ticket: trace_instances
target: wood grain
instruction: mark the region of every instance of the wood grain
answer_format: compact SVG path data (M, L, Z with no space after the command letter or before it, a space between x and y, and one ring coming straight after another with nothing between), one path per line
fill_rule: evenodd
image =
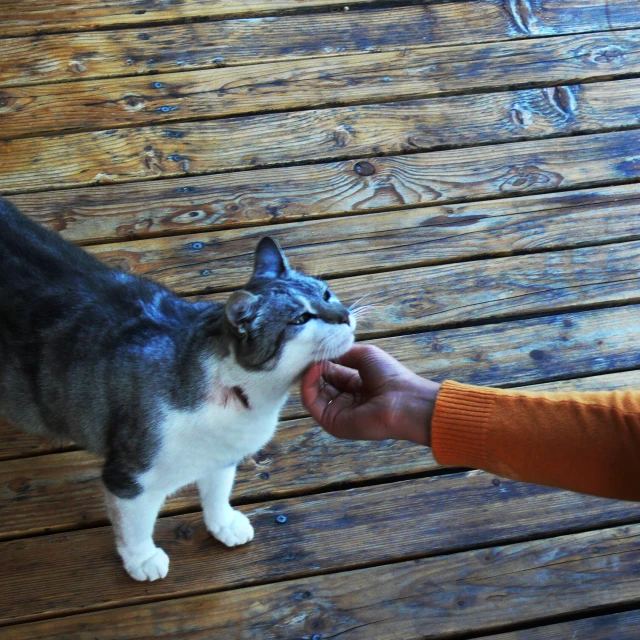
M474 322L488 322L519 315L559 313L591 306L608 306L625 301L640 302L640 242L534 255L485 260L455 265L447 265L367 275L332 281L332 288L340 298L355 303L359 297L367 296L363 303L376 305L359 323L358 336L364 338L437 328Z
M637 126L639 122L637 104L640 80L634 79L573 86L412 101L381 105L370 105L226 119L222 121L190 123L58 136L3 143L10 158L15 157L14 168L6 167L0 180L7 188L25 175L54 186L90 182L94 180L105 182L234 170L363 156L373 153L385 155L491 143L544 138L559 134L597 132ZM558 106L559 97L574 100L571 112L566 114ZM617 99L611 102L611 93L616 93Z
M38 616L86 611L108 604L112 607L177 596L299 577L313 573L350 569L364 565L446 553L477 546L559 534L563 532L632 522L640 517L640 508L635 503L605 500L532 485L496 480L485 473L471 472L273 502L242 509L251 516L258 535L251 544L230 551L209 537L198 513L159 519L156 528L156 541L166 549L174 562L167 579L143 586L127 577L116 556L109 527L0 543L4 569L0 578L1 622L16 622ZM561 554L562 544L554 540L556 562ZM56 580L43 580L50 573L54 558ZM281 525L275 519L282 514L288 519ZM77 587L90 582L91 589ZM538 517L542 509L546 518Z
M204 0L183 0L178 8L171 5L160 4L146 0L117 0L104 7L89 1L80 3L70 0L55 0L48 2L39 0L19 4L3 2L3 21L0 25L0 37L52 32L91 30L96 27L118 26L177 21L196 18L225 18L239 16L266 15L300 9L317 8L344 8L344 1L334 0L253 0L245 2L234 0L218 0L215 4ZM578 23L607 25L612 29L624 27L635 13L634 1L617 1L611 0L607 3L596 3L585 0L566 0L567 12ZM525 8L507 6L507 13L511 21L510 28L525 35L551 34L556 22L566 20L565 16L556 17L557 6L547 1L543 7ZM376 0L350 0L348 7L359 8L375 5ZM493 5L501 7L500 0L484 0L485 12L491 11ZM463 8L458 15L462 18L465 14Z
M450 638L453 634L490 632L506 625L551 621L561 615L597 612L602 606L637 605L637 576L640 566L637 525L462 553L450 556L408 562L233 591L65 618L4 629L7 640L40 640L56 638L130 640L160 634L187 639L222 637L231 640L281 640L285 638L340 637L352 640L417 640L425 638ZM599 628L597 619L544 628L538 636L529 630L491 639L564 640L569 637L593 640L625 640L638 637L632 633L638 614L619 614L618 622L606 617ZM594 631L594 635L551 635L555 629ZM607 623L614 635L606 635Z
M573 192L534 199L521 199L397 212L203 234L93 246L86 249L111 266L131 274L153 279L183 295L229 290L240 287L250 278L253 267L253 255L260 238L268 235L278 240L295 268L333 282L344 302L351 304L363 295L376 297L375 303L384 304L384 288L394 280L391 291L403 285L402 278L409 277L421 282L432 272L443 276L451 269L457 279L459 271L481 273L483 267L471 265L405 272L398 269L485 257L494 257L620 241L640 237L640 192L635 184L627 192L628 200L624 200L620 188L603 196L600 192ZM606 260L609 251L615 256L616 248L593 248L584 254ZM374 275L343 279L347 276L395 270L395 275ZM495 264L505 267L518 261L500 261ZM579 235L570 233L577 225L581 231ZM581 252L565 254L580 256ZM491 265L491 259L481 264Z
M374 340L375 344L388 351L419 374L432 379L441 380L445 377L456 378L464 382L481 385L511 386L637 368L640 364L640 354L629 352L629 346L640 333L640 306L632 306L558 315L486 325L393 337Z
M0 417L0 460L10 459L16 457L23 457L36 456L47 453L61 452L77 448L69 443L63 443L20 431Z
M199 18L218 18L266 16L276 13L314 8L344 6L343 0L215 0L182 0L179 5L154 2L153 0L115 0L106 5L97 4L89 0L81 2L74 0L32 0L28 3L14 3L4 0L2 5L3 20L0 26L0 37L10 37L20 35L72 31L86 31L104 27L119 27L168 22L179 22ZM376 0L350 0L350 6L375 4Z
M526 17L508 9L501 0L467 1L462 2L356 11L268 17L257 20L234 20L90 32L0 40L0 86L7 86L177 71L314 57L326 57L362 52L390 51L418 45L438 46L445 43L478 42L504 39L601 31L608 12L608 26L613 29L640 27L640 19L633 3L626 0L610 0L607 5L586 0L551 0L532 8L531 14Z
M481 195L504 196L533 191L548 191L572 186L579 176L578 184L583 187L637 178L639 165L636 159L639 134L636 130L595 135L498 145L460 151L455 150L379 158L366 158L306 166L259 170L239 174L201 177L190 181L148 185L145 190L157 193L166 188L172 196L188 194L191 205L184 213L186 219L192 218L194 196L217 194L219 199L203 211L207 217L254 218L256 206L262 219L277 220L290 215L303 199L307 212L312 205L316 213L377 210L454 199L471 200ZM107 174L64 149L55 137L49 139L46 149L39 142L40 138L0 143L6 152L4 169L0 175L0 191L5 193L43 190L48 187L61 187L109 181L118 182L184 174L185 162L172 160L169 165L158 163L153 148L136 156L136 169L126 170L124 174ZM88 144L94 138L94 146L112 133L102 132L93 134L77 134ZM136 154L137 150L128 150L127 154Z
M600 615L586 619L572 621L508 633L486 636L483 640L565 640L569 638L578 638L588 640L637 640L640 624L640 611L635 611L606 615Z
M358 323L357 336L362 339L463 324L470 320L487 322L529 313L546 314L566 312L572 309L615 304L640 300L640 282L637 275L640 270L640 242L631 242L536 255L511 257L420 268L329 280L332 289L347 306L357 305L359 300L373 307ZM201 299L225 301L229 294L222 293ZM174 274L166 267L168 273L152 274L165 281ZM175 279L171 284L177 286Z
M294 263L312 273L324 276L331 272L328 265L322 258L326 253L334 263L338 247L343 273L358 273L358 263L377 268L384 264L398 266L417 264L406 247L411 247L424 260L451 260L460 255L457 246L464 246L472 237L485 254L501 255L507 245L516 250L552 249L597 241L609 242L635 237L635 212L640 205L640 187L635 184L517 197L479 203L436 205L430 207L370 214L363 206L361 215L313 221L313 208L301 210L298 202L280 217L284 221L305 218L304 223L288 223L193 236L191 241L202 242L215 278L225 279L224 266L231 263L235 269L243 269L261 236L270 235L278 240ZM22 211L38 222L58 232L67 240L82 244L125 237L166 235L212 228L240 227L268 222L271 218L257 208L235 218L229 206L228 215L207 214L205 208L215 204L195 188L190 196L157 182L157 194L146 185L131 185L127 191L116 186L15 195L8 198ZM171 259L171 251L178 249L180 241L166 239L161 248L153 244L148 246L168 252L164 259ZM207 250L211 237L216 239L215 252ZM571 233L577 223L580 227L580 238ZM580 186L580 177L576 171L573 186Z
M267 111L296 109L437 96L446 93L512 88L539 83L550 86L640 72L640 30L627 30L607 33L570 35L519 41L405 49L401 51L351 55L331 58L288 61L237 67L154 75L150 77L135 77L5 88L0 91L0 121L3 138L86 129L109 129L162 122L165 126L173 120L213 118ZM572 89L563 89L552 97L552 105L564 118L571 117L576 107ZM193 159L188 159L189 170L200 169ZM512 117L526 121L526 105L524 113ZM124 143L120 143L120 153L124 152ZM119 137L113 133L114 145Z

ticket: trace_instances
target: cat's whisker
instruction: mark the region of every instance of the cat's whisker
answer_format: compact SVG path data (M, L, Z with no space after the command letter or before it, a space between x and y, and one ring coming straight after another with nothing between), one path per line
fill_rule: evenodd
M362 296L348 307L348 310L351 311L359 304L368 297L374 294L371 292L366 294Z
M363 317L371 311L377 312L377 308L381 305L377 304L368 304L370 305L365 305L354 310L350 312L353 317L357 320Z

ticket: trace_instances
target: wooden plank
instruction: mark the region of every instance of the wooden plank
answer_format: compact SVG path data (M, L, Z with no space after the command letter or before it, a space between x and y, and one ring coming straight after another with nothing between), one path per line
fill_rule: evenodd
M637 275L640 270L640 243L632 242L532 255L510 257L434 266L329 280L332 289L346 305L357 305L359 300L374 307L358 322L357 337L363 339L418 330L439 328L468 322L489 321L532 313L543 314L565 312L575 308L635 301L640 301L640 282ZM144 274L171 285L181 293L192 293L185 282L176 278L176 272L194 273L189 268L180 269L180 264L174 269L158 260L156 272ZM224 301L230 294L221 293L203 298ZM115 255L116 260L121 254L115 251L107 254L107 261ZM247 280L241 274L238 284Z
M70 80L113 77L248 64L263 62L394 50L419 45L437 46L446 43L472 42L640 27L640 19L633 3L628 0L611 0L607 5L586 0L552 0L533 7L525 20L514 11L517 5L505 5L501 0L467 1L462 2L356 11L221 21L167 26L19 38L0 40L0 86L13 86Z
M52 453L65 451L76 448L75 446L29 434L20 431L4 420L0 418L0 461L17 457L24 457L35 456L47 453Z
M237 0L219 0L213 3L202 0L183 0L178 10L172 5L154 3L147 0L138 0L134 3L123 0L116 0L105 7L89 2L80 3L72 0L54 0L49 2L33 1L27 3L12 4L8 2L3 3L3 21L0 25L0 37L23 35L37 33L89 30L98 27L150 24L197 18L224 18L243 16L267 15L299 9L320 8L345 8L344 0L277 0L252 0L241 2ZM601 2L589 2L585 0L566 0L567 12L578 23L592 23L606 29L625 28L636 7L633 0ZM558 8L548 1L542 7L532 6L527 2L524 6L508 4L505 9L511 21L510 30L526 35L551 34L557 22L563 22L567 19L561 14L557 17ZM356 9L375 4L377 0L350 0L348 7ZM496 6L501 6L501 0L483 0L483 10L488 13ZM459 14L461 19L465 15L461 10Z
M325 277L338 256L344 273L358 273L361 263L378 270L383 265L406 266L422 264L426 261L452 260L460 255L458 248L473 239L482 255L501 255L507 250L556 249L594 242L610 242L636 238L635 213L640 206L640 187L636 184L518 197L478 203L438 205L430 207L370 214L365 207L361 215L313 221L313 209L301 211L296 205L282 215L283 220L306 219L303 223L286 223L191 237L192 241L201 242L215 278L208 286L215 286L219 279L226 279L225 265L233 264L233 270L245 268L260 237L267 234L278 239L294 263L312 273ZM157 182L158 193L153 193L148 185L131 185L128 191L113 186L17 195L8 197L22 211L38 222L58 232L67 240L82 244L136 235L144 237L181 231L198 231L209 226L215 229L268 222L260 207L237 217L221 215L203 209L216 204L205 195L181 195ZM176 251L179 241L166 239L164 260L171 260L171 247ZM580 225L580 237L573 234L576 225ZM207 250L215 237L215 252ZM574 186L581 184L576 171ZM413 250L420 259L411 258Z
M640 243L624 243L605 247L597 247L527 256L520 256L367 275L331 281L332 288L340 298L354 303L364 295L366 304L377 305L359 321L358 336L364 338L459 325L470 322L490 321L529 314L551 314L592 306L608 306L622 302L640 302Z
M416 640L490 631L509 625L551 621L559 616L596 612L603 607L638 605L637 576L640 569L639 529L636 525L463 553L281 583L52 620L4 629L6 640L44 640L68 638L92 640L117 638L121 640L161 636L185 638L223 637L230 640L279 640L283 638L342 637L351 640ZM544 628L539 636L529 631L490 637L498 639L564 640L570 637L593 640L629 640L637 638L637 613L624 613L599 623L597 618ZM543 635L546 629L568 630L565 635ZM570 635L571 629L594 631L594 635Z
M628 612L605 615L599 615L591 618L573 621L507 633L488 636L484 636L484 640L565 640L569 638L584 640L637 640L640 630L640 611L636 610Z
M639 165L634 155L637 151L638 131L631 130L606 134L488 146L478 149L440 151L424 154L358 159L307 166L267 169L240 174L204 177L183 183L153 184L146 188L156 193L164 188L175 198L176 193L202 196L206 192L227 200L207 203L206 216L242 218L253 217L252 213L257 207L261 217L276 220L291 214L300 201L324 212L377 210L451 199L471 200L479 194L501 196L573 186L578 175L581 187L604 183L603 174L611 181L637 179ZM70 152L79 138L99 149L102 138L112 136L117 140L118 133L101 132L92 134L77 134L67 141L70 147L63 148L58 142L69 137L39 138L0 142L0 151L4 150L5 165L0 176L0 191L6 193L43 190L48 187L62 187L110 181L118 182L184 174L186 162L171 160L171 166L157 164L153 149L136 156L135 165L120 174L106 174L96 166ZM589 180L594 160L598 162L597 174ZM184 216L192 219L193 203ZM575 162L579 153L580 168ZM131 191L132 187L128 186L121 191ZM45 139L48 148L41 147Z
M351 304L363 295L374 296L371 302L386 305L384 294L412 284L403 282L405 272L398 269L478 258L571 248L576 245L601 244L640 237L639 192L626 202L612 200L596 203L583 193L570 193L534 200L503 201L449 208L445 214L441 208L423 209L391 214L380 214L205 234L92 246L86 249L107 264L132 274L153 279L184 296L240 288L251 276L255 248L260 238L268 235L280 241L293 266L305 272L330 280L344 302ZM410 276L427 287L431 273L449 280L461 271L478 274L518 263L508 259L495 262L495 258L478 265L411 270ZM590 248L563 254L567 257L587 255L598 260L623 248ZM532 257L523 261L544 268L543 263L548 258ZM374 275L371 271L397 271L397 274ZM580 235L571 234L576 225L580 225ZM568 272L565 266L557 274L561 277ZM455 286L470 287L467 282ZM360 277L343 277L365 273Z
M342 441L331 438L310 419L282 423L273 442L253 458L242 464L234 492L235 500L247 501L292 495L331 487L341 483L353 483L411 473L422 473L439 468L427 449L403 442L358 442ZM92 457L82 451L0 463L0 502L4 514L0 526L0 538L6 538L105 524L99 480L99 466ZM609 390L640 385L640 370L532 386L542 390ZM170 514L199 507L195 490L187 490L168 501L163 513ZM460 362L451 361L430 374L441 378L445 376L465 380L466 363L463 357ZM496 384L499 380L499 366L493 366L494 378L483 384ZM595 356L593 346L587 343L584 348L595 358L603 355L600 347ZM21 454L18 448L7 448L14 456Z
M358 567L364 565L451 552L489 543L493 544L631 522L640 518L640 507L635 503L605 500L537 486L501 481L485 473L471 472L273 502L242 509L252 517L257 534L253 543L230 551L208 536L199 513L159 519L155 539L167 550L173 562L168 578L142 587L123 572L114 550L109 527L0 543L3 566L0 583L2 623L24 621L37 616L69 614L107 605L111 607L248 585ZM51 559L55 559L55 580L43 579L51 573ZM287 516L284 525L276 521L277 515ZM557 555L559 542L552 543Z
M629 30L605 33L569 35L536 39L535 44L525 40L467 45L405 49L401 51L351 55L330 58L288 61L237 67L123 78L4 88L2 92L2 135L3 139L74 130L115 129L122 126L145 125L162 122L164 127L173 120L216 118L252 113L437 96L446 93L492 90L536 84L550 86L640 72L640 30ZM569 88L554 93L552 108L566 118L572 116L575 100ZM189 170L200 170L194 160L188 159ZM517 120L528 116L515 113Z
M2 143L7 153L17 156L13 168L7 166L2 173L7 187L24 172L56 186L97 181L122 181L155 177L183 175L363 156L373 153L392 154L501 142L543 138L558 134L607 131L637 126L637 96L640 92L640 79L574 86L455 97L236 118L221 121L189 123L77 134ZM565 113L555 104L559 96L573 96L572 108ZM618 97L614 102L609 99L613 92Z
M90 0L81 3L76 0L32 0L28 3L14 3L4 0L2 4L3 20L0 24L0 37L11 37L20 35L92 30L96 28L129 26L176 22L199 18L227 18L272 15L276 13L294 11L300 9L344 7L344 0L218 0L214 3L209 0L182 0L179 5L154 2L150 0L114 0L107 5L96 4ZM349 0L350 6L375 4L376 0Z
M389 352L420 375L437 380L450 377L472 384L510 386L638 368L640 364L640 354L628 352L629 347L640 335L640 306L632 306L558 315L459 329L453 329L379 339L372 342Z

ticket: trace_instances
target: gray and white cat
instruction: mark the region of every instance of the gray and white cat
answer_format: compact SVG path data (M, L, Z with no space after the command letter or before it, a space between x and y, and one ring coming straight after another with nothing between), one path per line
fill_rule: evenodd
M206 526L215 537L230 547L251 541L254 531L247 517L230 506L229 499L238 461L262 448L274 434L280 410L293 383L314 360L337 357L352 347L356 320L321 281L292 270L274 240L262 238L255 253L253 275L243 289L232 294L225 304L186 302L158 284L111 269L83 251L25 217L10 203L0 199L0 415L27 431L70 439L104 457L103 480L108 512L115 531L117 548L127 571L135 580L154 580L167 576L169 558L152 540L155 519L167 495L192 482L198 483Z

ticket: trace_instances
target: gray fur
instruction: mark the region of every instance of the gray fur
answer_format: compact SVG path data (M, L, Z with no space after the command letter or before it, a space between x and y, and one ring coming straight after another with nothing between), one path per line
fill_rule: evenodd
M237 362L247 370L268 370L275 366L285 345L302 327L293 323L306 311L301 299L311 301L318 317L329 323L348 322L348 311L334 298L327 300L326 284L292 270L274 241L263 238L256 252L254 274L241 295L231 296L228 304L186 302L158 284L108 268L93 257L23 216L7 201L0 199L0 415L27 431L69 439L105 457L103 479L110 492L122 498L133 498L141 492L136 478L153 465L154 457L162 443L158 427L160 407L194 409L204 402L207 392L205 360L234 352Z

